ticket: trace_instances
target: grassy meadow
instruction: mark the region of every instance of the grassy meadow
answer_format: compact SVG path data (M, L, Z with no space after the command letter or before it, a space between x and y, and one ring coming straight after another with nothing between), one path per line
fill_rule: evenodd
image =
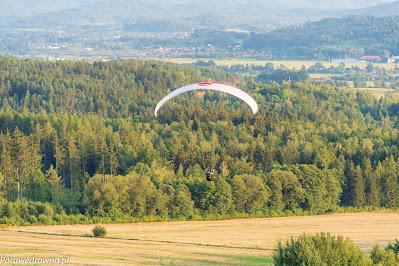
M106 238L97 238L91 237L94 225L65 225L14 227L4 227L0 232L0 256L11 257L64 258L70 256L70 264L94 264L98 265L143 264L210 265L214 264L223 265L241 264L250 265L265 265L272 263L271 255L278 240L282 240L305 233L329 232L333 235L340 235L351 238L364 252L370 252L373 245L378 244L382 246L399 239L399 212L367 212L363 213L346 213L315 216L237 219L218 221L182 221L151 223L121 224L108 224L104 225L108 232Z

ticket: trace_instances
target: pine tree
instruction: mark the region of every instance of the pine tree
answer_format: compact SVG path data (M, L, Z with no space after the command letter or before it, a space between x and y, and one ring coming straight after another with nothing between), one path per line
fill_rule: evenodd
M385 205L390 208L394 208L398 206L398 186L397 177L398 179L397 172L397 165L392 155L390 158L385 161L386 165L385 170L386 168L385 179L385 187L386 201Z
M226 214L230 214L234 207L233 204L233 199L230 185L222 178L216 178L214 180L216 187L214 188L216 188L214 192L213 205L215 207L215 211L219 214L225 215Z
M53 167L53 165L52 164L48 170L47 169L46 176L47 180L51 187L52 198L52 202L54 202L54 197L55 193L58 189L61 184L61 177L58 176L57 172Z
M48 120L43 126L42 131L43 137L42 135L43 140L42 138L43 145L42 143L43 159L43 163L44 169L48 169L48 166L52 163L53 159L53 153L51 149L52 145L52 143L51 139L54 134L54 129ZM49 119L46 117L44 117L44 119ZM44 116L47 114L45 112Z
M234 177L231 182L231 188L233 199L234 204L237 211L240 212L245 212L247 192L247 188L241 176L234 176Z
M355 170L354 182L353 193L353 206L358 207L362 207L365 205L366 201L365 188L365 184L363 176L363 172L360 166L358 165Z
M22 199L23 195L23 187L28 180L29 168L29 161L30 161L29 157L30 153L29 150L27 137L16 127L13 134L13 158L14 168L16 172L16 178L18 194L18 199Z
M219 146L219 142L217 134L214 132L212 132L211 138L210 142L211 142L212 151L211 164L211 168L214 168L216 165L218 161L218 156L216 152L218 150Z
M280 173L281 175L281 171L271 171L267 176L267 178L266 183L270 190L269 205L270 209L276 211L282 211L284 208L283 202L282 185L279 176Z
M109 146L109 152L108 156L109 160L109 173L112 175L118 174L117 173L119 165L118 161L117 152L115 145L112 141Z
M160 139L158 145L157 149L159 152L161 158L167 158L169 152L165 144L163 139Z
M246 213L252 213L261 210L264 206L268 199L268 194L262 181L259 177L252 175L245 175L244 180L247 189L246 194L246 200L245 209Z
M183 217L187 219L192 217L195 215L194 202L191 198L191 195L187 186L183 184L179 184L176 189L173 199L172 198L173 203L171 207L171 216L175 218L181 218Z
M79 177L81 170L79 161L80 155L79 157L79 152L76 145L76 137L72 134L70 135L68 146L68 153L69 173L70 188L73 190L74 188L74 181Z
M65 153L65 149L63 145L62 146L58 137L57 132L55 132L54 135L54 141L53 139L54 145L54 149L55 149L54 153L56 165L55 170L56 170L58 174L59 172L63 166L65 161L66 154Z
M104 136L99 136L97 140L97 156L99 157L100 161L97 172L103 176L103 182L105 182L106 164L106 157L108 154L108 147L105 139Z
M346 163L345 168L345 172L344 174L346 179L345 182L343 189L342 199L342 203L347 206L353 206L354 204L354 198L353 193L354 189L355 169L355 167L353 161L351 161Z
M223 178L226 178L229 174L229 172L227 164L226 165L225 161L222 161L221 165L220 166L221 174Z
M11 137L8 130L7 131L6 135L0 134L1 147L0 168L0 174L1 172L4 178L4 193L6 197L6 199L10 199L9 189L11 188L11 184L14 170L13 167L11 148Z
M366 202L368 206L371 206L380 207L380 201L379 190L377 184L376 175L372 168L370 159L368 157L364 159L362 164L365 183Z
M182 164L180 164L176 172L176 177L179 179L183 178L184 174L184 168Z
M0 188L3 188L5 183L5 179L2 173L0 171ZM0 201L2 201L5 195L6 191L5 189L0 189Z
M79 151L80 158L80 162L81 166L80 167L82 171L82 173L84 173L88 171L87 163L88 151L86 144L86 140L83 139L83 136L79 136L77 140L77 148Z
M40 149L40 138L38 138L33 134L32 134L28 137L29 145L28 143L29 150L28 148L29 154L29 171L30 173L37 170L40 170L42 166L42 155Z
M365 183L365 187L366 201L367 205L372 206L368 203L370 202L369 197L370 193L371 181L372 177L371 176L373 173L373 171L369 157L364 157L362 161L362 166L363 175Z

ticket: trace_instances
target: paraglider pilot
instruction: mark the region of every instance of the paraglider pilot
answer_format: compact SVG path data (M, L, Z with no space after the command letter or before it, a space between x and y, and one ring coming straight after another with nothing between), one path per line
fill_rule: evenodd
M207 175L206 176L207 181L212 181L213 179L212 174L213 176L214 172L212 172L209 170L206 172L203 173Z

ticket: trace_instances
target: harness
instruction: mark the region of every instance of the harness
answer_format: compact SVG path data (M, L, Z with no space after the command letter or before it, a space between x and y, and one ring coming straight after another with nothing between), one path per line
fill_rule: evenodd
M207 172L206 177L208 181L212 181L213 180L212 176L210 172Z

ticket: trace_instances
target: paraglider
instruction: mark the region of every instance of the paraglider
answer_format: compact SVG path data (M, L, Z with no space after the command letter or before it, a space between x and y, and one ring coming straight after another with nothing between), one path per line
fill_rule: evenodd
M190 84L177 89L170 93L160 100L155 109L155 117L158 111L162 105L171 99L185 92L195 90L206 89L219 91L227 93L232 95L242 100L248 104L252 110L253 114L256 114L258 111L258 107L256 101L252 97L242 90L232 86L225 84L217 82L200 82L198 83Z
M204 173L206 176L207 181L212 181L213 180L213 176L211 176L215 173L213 171L212 173L209 169L206 173L205 171Z
M252 97L242 90L233 86L217 82L198 82L200 83L195 83L181 87L173 91L160 100L157 105L154 112L156 117L158 111L166 102L175 97L185 92L204 89L213 90L224 92L234 96L240 99L249 105L254 116L258 111L258 106L256 102ZM214 172L210 170L203 172L206 176L207 181L213 181L213 176Z

